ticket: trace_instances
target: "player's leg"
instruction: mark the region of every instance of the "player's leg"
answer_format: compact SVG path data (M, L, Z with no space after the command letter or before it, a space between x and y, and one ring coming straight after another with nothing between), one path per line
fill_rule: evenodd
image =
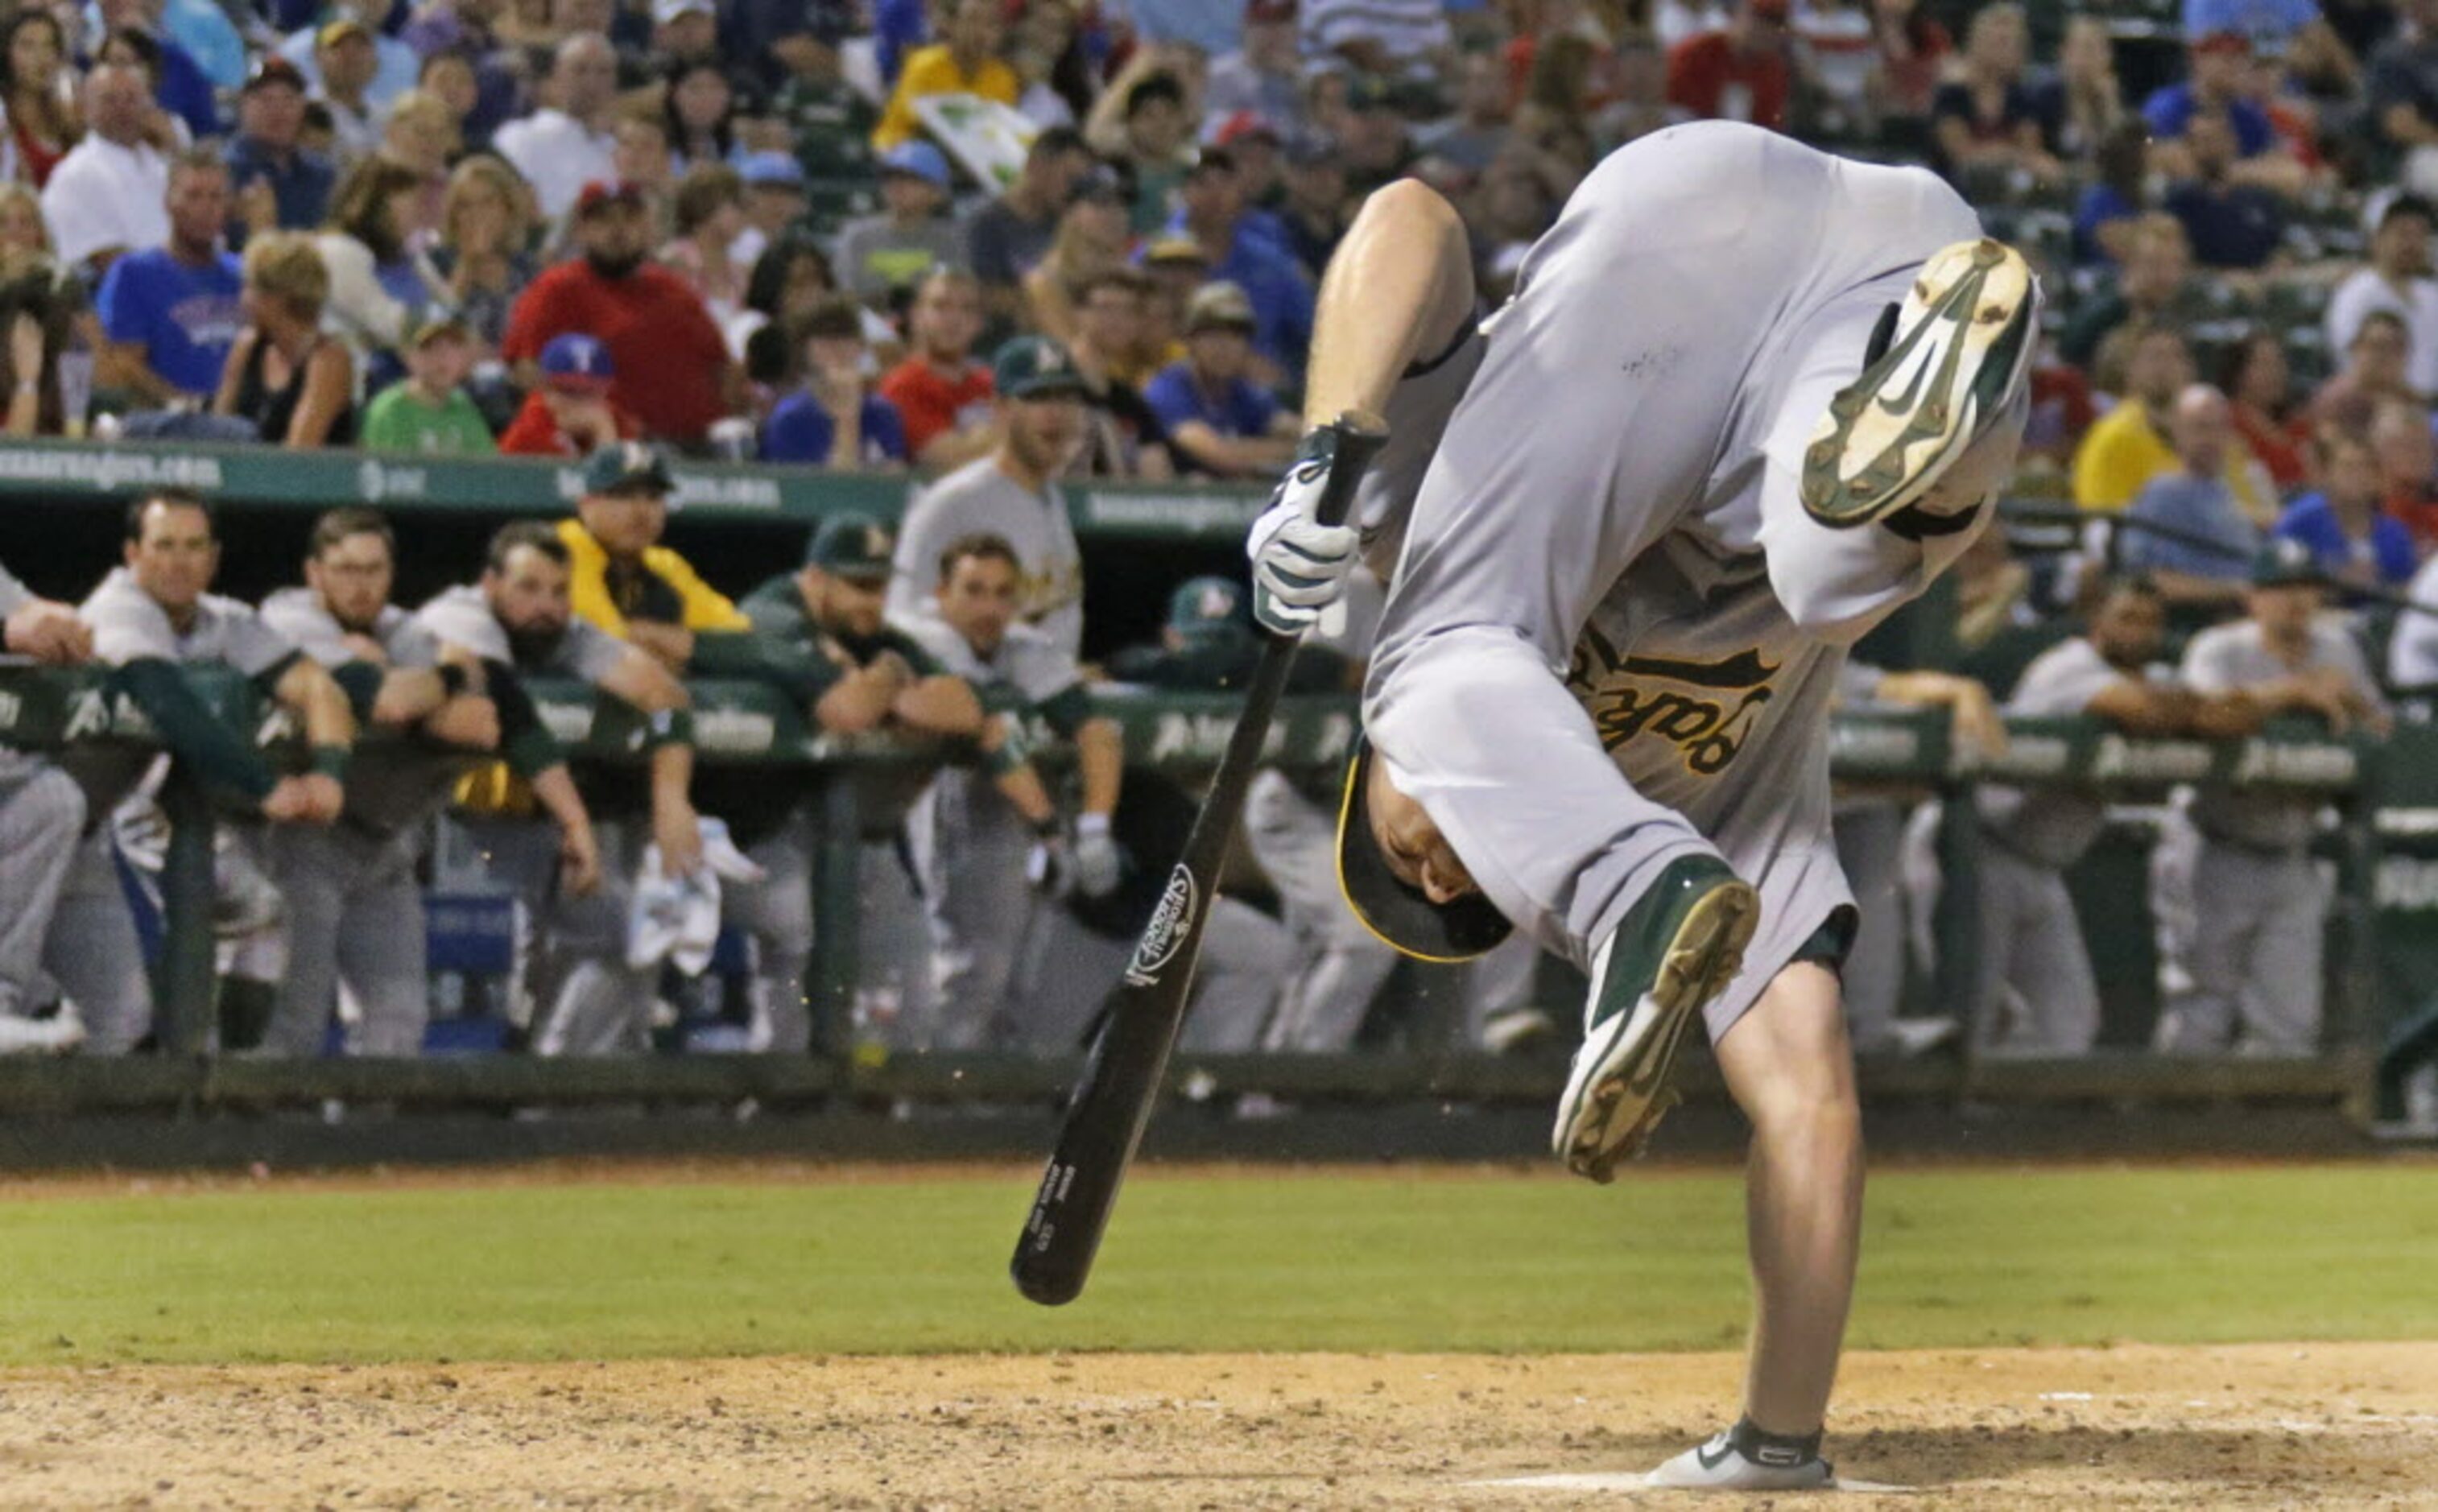
M1652 1474L1653 1484L1692 1487L1786 1489L1827 1485L1831 1475L1817 1448L1842 1346L1859 1250L1864 1168L1861 1116L1835 973L1813 960L1798 960L1779 972L1755 1003L1720 1039L1715 1051L1728 1089L1753 1126L1747 1170L1747 1224L1757 1303L1740 1422L1734 1428L1669 1462Z
M813 947L810 819L800 811L747 850L747 856L766 872L763 881L725 884L722 908L729 923L751 936L755 955L751 986L760 1048L800 1056L810 1048L812 1028L807 973Z
M657 973L628 967L625 955L632 885L641 860L645 826L635 819L595 820L595 835L601 860L602 884L584 898L557 897L546 910L540 923L540 952L548 966L542 976L556 985L539 1009L534 1045L537 1054L578 1056L627 1053L646 1049Z
M42 964L43 947L76 856L86 807L79 786L63 773L46 767L31 771L0 791L0 1015L17 1015L27 1010Z
M360 1010L361 1020L349 1035L348 1053L375 1057L413 1057L420 1054L430 1015L427 931L421 891L415 879L418 847L411 835L381 841L362 836L347 842L360 869L340 934L337 963L340 977Z
M321 1053L337 993L342 934L356 881L343 837L325 826L276 824L265 827L259 839L264 864L281 896L287 961L274 993L272 1011L257 1048L262 1055L311 1058ZM372 926L385 929L390 922L379 919Z
M132 1051L150 1029L152 1013L150 988L135 926L114 862L109 826L102 824L80 839L44 945L44 966L77 1009L86 1032L83 1047L87 1054L118 1055Z
M2093 966L2064 878L2053 870L2034 872L2037 890L2012 952L2015 979L2029 1016L2029 1048L2041 1055L2065 1056L2085 1054L2093 1048L2100 1022L2100 1005Z
M920 873L933 941L933 986L938 1006L931 1048L961 1050L981 1048L999 1033L1034 900L1023 868L1031 835L1001 799L963 773L945 773L922 805L929 810L919 825L910 821L910 837L917 841Z
M2253 939L2239 1001L2243 1027L2240 1048L2249 1053L2274 1056L2308 1056L2320 1046L2327 897L2315 863L2306 855L2260 862L2260 924Z
M1247 794L1244 831L1249 850L1279 895L1285 925L1292 937L1298 958L1262 1044L1272 1050L1335 1050L1351 1044L1376 994L1395 968L1396 952L1366 932L1336 893L1334 817L1298 792L1284 775L1267 768L1255 776Z
M2270 881L2249 854L2204 838L2198 851L2191 879L2191 932L2186 963L2193 990L2172 1005L2173 1014L2163 1023L2160 1048L2170 1054L2214 1054L2227 1050L2245 986L2245 975L2255 959L2253 942L2262 923L2257 894Z
M1211 904L1192 990L1192 1001L1179 1043L1183 1048L1202 1052L1246 1051L1254 1048L1276 1006L1284 981L1290 955L1289 937L1281 924L1243 902L1222 895Z
M1969 1013L1970 1033L1982 1050L2001 1054L2024 1049L2026 1029L2017 996L2023 984L2021 942L2033 888L2025 862L1994 845L1983 845L1975 870L1979 928Z

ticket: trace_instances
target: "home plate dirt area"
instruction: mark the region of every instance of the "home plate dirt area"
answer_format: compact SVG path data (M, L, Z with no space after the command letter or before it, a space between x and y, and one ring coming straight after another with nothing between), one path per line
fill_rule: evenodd
M1628 1487L1641 1470L1710 1432L1736 1393L1740 1359L1724 1354L1544 1356L1097 1355L776 1358L536 1364L30 1368L0 1373L0 1506L124 1507L1519 1508L1719 1503ZM1829 1452L1843 1475L1892 1487L1912 1503L1959 1507L2323 1508L2438 1506L2438 1348L2410 1343L1862 1353L1846 1363ZM1743 1506L1817 1502L1819 1497L1741 1498Z

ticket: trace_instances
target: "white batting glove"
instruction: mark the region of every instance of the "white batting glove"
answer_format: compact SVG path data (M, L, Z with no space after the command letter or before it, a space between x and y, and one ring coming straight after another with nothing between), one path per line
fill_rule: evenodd
M1323 526L1314 516L1330 466L1327 457L1299 453L1277 487L1270 505L1251 525L1246 547L1252 570L1255 617L1263 627L1280 636L1298 636L1317 623L1324 611L1341 601L1359 549L1359 532L1350 525Z
M1075 888L1086 898L1098 899L1115 890L1122 877L1122 861L1120 849L1111 833L1109 816L1087 813L1078 818L1070 857Z

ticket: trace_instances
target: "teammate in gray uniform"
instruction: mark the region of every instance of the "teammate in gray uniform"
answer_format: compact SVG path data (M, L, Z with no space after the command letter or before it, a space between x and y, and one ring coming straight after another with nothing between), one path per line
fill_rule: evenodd
M883 624L883 600L891 571L890 532L868 517L845 513L826 519L812 539L803 570L768 580L740 602L772 679L804 703L821 731L847 735L889 728L927 735L982 738L986 715L971 686L945 672L923 646ZM768 791L768 784L741 784L750 790L723 797L720 812L751 859L766 870L765 881L723 888L723 910L732 924L749 931L755 943L756 1044L799 1055L809 1047L812 1026L803 980L812 949L812 817L795 791ZM1027 765L1033 815L1053 814L1048 795ZM869 853L866 865L897 865Z
M1032 919L1036 888L1069 882L1086 896L1104 896L1119 883L1122 861L1109 828L1122 785L1123 745L1116 723L1093 714L1079 667L1048 635L1017 621L1021 597L1018 555L1008 542L986 534L951 542L937 565L937 613L899 624L943 668L971 684L988 712L1007 717L1021 740L1023 720L1034 716L1075 745L1082 791L1065 878L1044 874L1051 854L1040 843L1054 835L1056 820L1027 817L1000 791L990 771L944 769L907 818L909 845L931 928L939 1020L933 1047L968 1050L998 1039L1029 1041L1029 1027L1010 1022L1021 952Z
M534 1049L543 1055L599 1055L646 1049L658 968L630 968L625 959L629 899L646 838L659 845L672 873L690 872L702 863L698 822L688 795L693 761L689 699L683 686L650 655L572 618L568 548L547 525L524 520L504 527L492 537L481 584L450 589L416 611L415 623L444 645L486 662L504 663L521 677L570 677L631 706L646 718L648 826L619 813L595 818L555 752L538 761L531 782L537 801L559 823L555 846L535 825L475 825L498 866L539 921L541 971Z
M2323 803L2308 797L2206 785L2198 791L2190 813L2200 841L2193 876L2193 935L2184 953L2194 988L2161 1023L2160 1048L2174 1053L2205 1053L2228 1048L2239 1016L2243 1035L2232 1046L2248 1054L2306 1056L2318 1050L2326 893L2308 851ZM2277 540L2260 554L2253 569L2245 619L2204 630L2187 643L2182 678L2196 694L2227 705L2211 734L2248 735L2280 713L2317 717L2336 735L2362 726L2383 733L2390 722L2386 707L2354 638L2342 623L2321 618L2324 581L2311 554L2298 542Z
M1293 955L1288 977L1260 1039L1264 1049L1307 1052L1341 1051L1351 1046L1398 959L1395 951L1372 937L1338 900L1334 871L1334 782L1317 791L1309 777L1264 766L1248 784L1244 827L1246 844L1278 895ZM1218 577L1195 577L1174 590L1160 645L1128 648L1109 659L1108 673L1114 680L1183 691L1210 692L1243 687L1261 653L1242 585ZM1344 691L1351 670L1344 658L1307 644L1290 666L1289 693Z
M2438 687L2438 614L2412 609L2399 617L2388 647L2387 683L2393 690L2425 692ZM2407 589L2407 598L2415 604L2438 607L2438 555L2419 567Z
M0 1052L70 1049L83 1040L80 1025L64 1015L38 1023L26 1019L42 972L44 942L76 855L86 811L83 797L74 781L45 761L0 744ZM26 658L44 666L75 666L89 659L92 650L92 634L69 606L36 597L4 568L0 568L0 655Z
M1306 396L1307 421L1370 412L1430 452L1391 456L1349 528L1314 519L1331 433L1316 430L1248 540L1263 621L1290 632L1324 607L1358 548L1391 560L1390 596L1364 695L1370 755L1357 758L1339 853L1350 899L1410 941L1491 941L1510 920L1590 976L1586 1025L1552 1141L1574 1169L1605 1180L1649 1134L1685 1027L1705 1016L1727 1086L1754 1125L1749 1218L1758 1310L1741 1420L1652 1473L1657 1485L1791 1489L1832 1481L1817 1449L1855 1272L1862 1169L1859 1110L1833 970L1853 915L1830 840L1827 719L1845 646L1924 588L1988 522L2020 445L2039 298L2027 268L1933 174L1841 161L1751 127L1712 121L1631 143L1595 167L1525 260L1513 298L1476 327L1464 227L1435 191L1406 180L1371 196L1324 279Z
M1986 839L1977 865L1980 928L1978 968L1968 1023L1978 1043L1992 1054L2071 1055L2088 1052L2096 1037L2101 1008L2084 937L2062 874L2079 861L2103 828L2106 804L2088 793L2059 787L2025 788L1985 782L1976 793L1978 819ZM2086 632L2042 652L2021 675L2005 712L2023 717L2092 716L2130 735L2164 736L2191 732L2203 705L2165 669L2150 666L2162 648L2165 621L2164 600L2146 578L2123 578L2107 585L2092 611Z
M351 771L347 807L335 826L275 826L263 836L262 853L284 904L286 964L259 1048L268 1055L310 1056L320 1052L339 988L344 984L357 1011L346 1047L352 1055L406 1056L419 1053L429 1014L425 925L416 870L428 821L463 764L408 737L362 751ZM360 721L404 737L418 733L458 751L489 751L500 745L500 712L480 684L480 663L440 662L438 641L389 600L395 562L393 531L379 513L352 507L330 511L316 520L304 568L307 586L277 590L262 603L261 619L323 666L348 691Z
M342 811L356 727L346 695L328 675L239 602L207 592L220 557L215 518L202 498L165 489L138 499L128 510L124 559L79 607L91 630L96 659L117 668L115 682L145 712L169 750L212 787L242 793L267 819L327 826ZM149 992L132 925L111 859L106 826L91 823L53 923L45 961L84 1019L94 1053L123 1054L144 1037L151 1019ZM225 664L253 680L299 718L311 751L311 770L300 776L276 777L245 739L222 724L188 685L179 669L197 664ZM89 746L62 759L85 790L88 816L106 816L131 792L151 761L149 751Z
M886 609L892 622L910 626L937 617L938 567L942 554L954 541L978 534L998 535L1016 551L1020 571L1017 605L1020 621L1071 659L1081 655L1083 618L1083 564L1062 489L1055 481L1084 440L1085 383L1065 348L1046 337L1018 337L1001 346L993 364L1001 438L992 453L948 474L921 492L907 510L897 541Z

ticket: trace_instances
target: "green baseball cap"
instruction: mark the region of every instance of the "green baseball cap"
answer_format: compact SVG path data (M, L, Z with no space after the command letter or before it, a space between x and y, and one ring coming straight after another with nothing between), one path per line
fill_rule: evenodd
M1205 575L1188 579L1174 591L1169 602L1167 626L1186 641L1201 642L1250 637L1252 627L1246 615L1245 589L1238 583L1224 577Z
M1014 338L998 348L992 366L996 391L1000 397L1022 399L1082 396L1087 389L1069 354L1057 341L1038 335Z
M583 468L583 485L588 495L632 492L646 488L663 497L675 492L676 483L660 448L641 441L620 441L598 448L587 457Z
M806 563L833 575L853 580L883 579L891 574L893 542L888 529L873 518L857 513L842 513L826 519L814 535L807 552Z

